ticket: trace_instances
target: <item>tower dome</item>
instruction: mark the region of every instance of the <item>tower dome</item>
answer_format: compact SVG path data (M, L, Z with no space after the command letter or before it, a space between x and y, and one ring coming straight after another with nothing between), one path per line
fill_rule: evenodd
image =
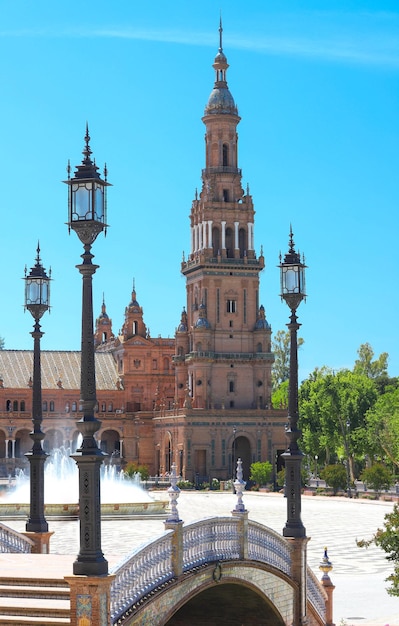
M218 114L222 113L229 114L238 115L238 111L233 98L228 88L226 77L226 73L229 66L227 62L227 59L223 51L222 42L222 34L223 30L221 20L220 22L219 32L220 34L220 44L218 52L215 58L213 66L216 74L214 87L209 97L205 110L205 115L212 114Z

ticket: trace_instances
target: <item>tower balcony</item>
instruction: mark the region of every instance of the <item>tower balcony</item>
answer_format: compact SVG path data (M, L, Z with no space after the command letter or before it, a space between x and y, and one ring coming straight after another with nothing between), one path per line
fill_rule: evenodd
M242 176L242 172L241 168L239 168L231 166L219 166L215 167L209 167L202 170L202 177L206 177L207 175L214 174L226 174L224 173L239 175L240 177Z
M209 250L204 250L196 254L192 254L187 260L182 262L181 266L181 270L184 275L202 266L207 266L214 269L218 266L226 268L226 269L231 268L238 270L244 270L249 269L257 271L263 270L264 266L264 257L254 258L245 257L243 258L234 258L219 256L209 256Z

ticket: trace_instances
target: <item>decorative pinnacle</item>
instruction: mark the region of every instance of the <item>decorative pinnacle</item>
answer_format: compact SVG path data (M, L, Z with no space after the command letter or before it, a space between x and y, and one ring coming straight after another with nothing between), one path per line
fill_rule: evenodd
M319 566L319 568L323 573L323 579L329 579L329 573L333 568L332 564L329 559L328 556L327 551L327 547L325 547L324 550L324 554Z
M222 18L220 15L219 38L220 36L219 48L219 52L221 52L223 51L222 40L223 31L222 22Z
M88 126L88 122L86 122L86 133L84 138L85 142L85 146L83 151L82 152L85 158L84 158L83 162L86 163L92 163L90 156L92 153L92 151L89 144L90 140L90 138Z

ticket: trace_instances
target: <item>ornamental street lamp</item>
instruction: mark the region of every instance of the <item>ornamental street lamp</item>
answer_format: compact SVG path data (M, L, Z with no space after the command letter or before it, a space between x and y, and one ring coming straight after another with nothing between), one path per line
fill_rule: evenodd
M26 455L30 464L30 514L26 526L26 531L42 533L48 532L48 524L44 515L44 466L47 456L42 447L42 441L45 436L41 429L42 421L42 400L41 377L40 340L43 335L39 321L43 315L50 307L50 291L51 269L48 277L41 263L40 254L40 248L38 243L36 261L29 274L25 266L25 295L24 308L29 310L35 320L34 329L31 334L34 340L33 367L32 415L33 431L29 434L33 441L33 447Z
M301 519L301 466L303 454L299 449L298 442L302 432L298 429L299 414L298 409L298 367L297 344L297 332L300 326L297 320L296 311L302 300L306 298L305 285L305 264L301 260L299 253L295 251L292 228L290 228L289 249L283 260L280 253L280 263L281 297L288 305L291 311L290 323L287 325L290 332L290 367L288 413L288 424L286 428L286 433L288 440L288 449L282 456L285 461L285 472L287 507L287 521L282 533L286 537L305 537L306 531Z
M98 447L94 435L99 429L102 423L93 415L96 404L95 361L94 348L92 287L92 277L99 266L92 263L91 247L100 232L107 230L106 217L106 205L107 171L104 167L104 179L100 178L97 165L91 160L90 138L87 125L82 163L77 166L73 178L70 177L71 169L68 163L68 180L64 181L68 186L68 228L75 231L84 247L83 263L76 266L82 276L82 324L81 347L81 404L83 416L76 424L82 436L82 444L71 457L77 462L79 473L79 509L80 531L80 551L73 565L74 575L100 576L108 574L108 564L101 550L100 467L105 455Z

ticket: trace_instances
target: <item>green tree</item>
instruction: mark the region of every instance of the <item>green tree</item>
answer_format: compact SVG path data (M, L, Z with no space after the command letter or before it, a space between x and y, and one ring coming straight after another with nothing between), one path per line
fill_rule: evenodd
M385 393L379 396L374 406L367 411L366 416L368 443L369 449L371 456L378 456L386 458L395 467L399 467L399 385L396 380L394 385L385 388Z
M381 353L379 357L373 360L374 352L369 342L364 344L361 344L357 352L359 357L355 362L353 370L354 373L364 375L372 379L378 378L382 376L388 376L388 360L389 356L387 352Z
M257 486L266 485L270 481L272 474L273 469L271 462L265 461L267 462L256 462L251 464L250 469L250 480L255 482Z
M328 486L332 488L335 495L339 489L345 489L347 486L347 475L346 468L341 464L331 464L333 465L328 465L322 469L320 473L320 477L326 482Z
M368 547L373 543L387 553L386 559L393 562L394 567L393 572L386 579L391 585L387 590L389 595L394 596L399 596L399 509L398 504L395 504L392 512L386 514L384 518L384 528L377 531L371 540L361 540L356 543L360 547Z
M5 346L5 342L4 338L0 337L0 350L3 350Z
M289 380L286 380L280 384L272 394L272 404L273 408L278 409L283 409L288 407Z
M349 463L351 481L354 481L354 457L363 458L368 451L367 429L365 419L366 412L375 404L377 393L374 382L364 375L356 374L348 370L342 370L336 373L325 368L315 371L311 377L301 385L299 392L300 426L303 432L302 441L302 448L308 454L318 454L321 461L325 460L329 465L333 459L347 459Z
M273 390L276 390L280 384L289 379L290 351L290 332L287 330L279 330L274 336L272 344L272 349L275 359L272 371L272 380ZM303 345L304 341L303 339L298 337L297 342L298 348Z
M370 488L378 494L383 490L388 490L393 483L393 479L391 471L381 463L374 463L371 467L367 468L362 472L361 476L361 480Z

